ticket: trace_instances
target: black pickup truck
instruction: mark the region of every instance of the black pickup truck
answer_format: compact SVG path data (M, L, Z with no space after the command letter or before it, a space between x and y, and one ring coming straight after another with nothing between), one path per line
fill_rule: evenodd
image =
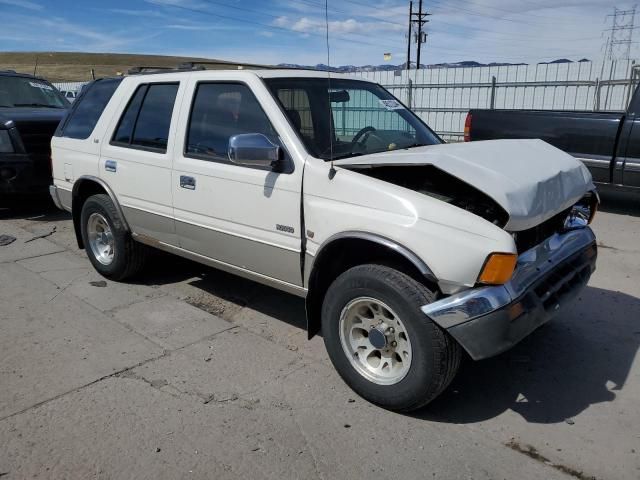
M25 195L46 194L51 183L50 146L51 139L58 124L65 114L70 105L67 99L47 81L35 76L8 71L0 71L0 201Z
M539 138L582 160L592 173L594 182L640 189L640 89L637 87L626 112L555 111L551 110L496 110L474 109L468 113L465 124L465 141L496 139L510 139Z

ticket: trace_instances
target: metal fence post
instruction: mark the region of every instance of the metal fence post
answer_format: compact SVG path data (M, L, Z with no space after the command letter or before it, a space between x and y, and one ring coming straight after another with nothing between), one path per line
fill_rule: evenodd
M413 83L411 79L409 77L408 82L408 86L407 103L410 110L412 107L412 87Z
M601 88L600 79L596 77L595 84L594 101L594 105L593 110L595 111L599 111L600 107L600 90Z
M492 75L491 86L490 105L489 109L495 109L495 104L496 84L496 77Z

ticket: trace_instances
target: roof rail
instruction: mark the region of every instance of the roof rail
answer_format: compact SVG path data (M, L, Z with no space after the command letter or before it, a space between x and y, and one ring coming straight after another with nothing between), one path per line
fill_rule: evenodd
M128 75L132 75L148 73L156 73L171 72L182 69L179 66L178 68L165 66L135 66L130 68L127 72Z
M235 67L235 68L240 70L245 68L252 69L274 69L279 68L271 65L254 64L246 63L237 63L225 61L190 61L181 63L178 67L180 69L202 70L206 69L206 66L221 66L226 67L231 69Z
M0 73L14 73L12 74L18 73L15 70L7 69L3 70L0 70Z

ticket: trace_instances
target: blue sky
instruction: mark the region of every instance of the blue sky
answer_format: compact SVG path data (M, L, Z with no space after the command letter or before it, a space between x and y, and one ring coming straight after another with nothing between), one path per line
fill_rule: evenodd
M246 62L315 64L326 63L324 0L0 0L0 51L80 51L159 54L197 56ZM425 0L433 14L427 28L429 35L427 44L423 46L422 63L468 60L489 61L536 62L565 57L574 59L602 57L607 25L606 15L612 13L614 1L609 0ZM335 65L352 64L384 64L383 53L392 53L391 64L406 62L406 40L408 1L392 0L329 0L329 32L331 63ZM620 8L631 6L618 2Z

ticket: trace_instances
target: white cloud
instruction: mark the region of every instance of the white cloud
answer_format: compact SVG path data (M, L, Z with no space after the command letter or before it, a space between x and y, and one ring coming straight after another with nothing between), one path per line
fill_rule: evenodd
M329 32L338 35L356 34L367 35L373 32L382 33L386 31L404 31L403 26L386 23L374 22L364 22L351 18L344 20L331 20L328 22ZM274 20L273 25L282 28L284 28L303 33L324 34L327 28L327 22L322 18L315 18L303 17L296 19L289 18L288 16L281 16Z
M0 4L19 7L30 10L35 11L39 11L44 9L44 6L38 3L27 0L0 0Z

